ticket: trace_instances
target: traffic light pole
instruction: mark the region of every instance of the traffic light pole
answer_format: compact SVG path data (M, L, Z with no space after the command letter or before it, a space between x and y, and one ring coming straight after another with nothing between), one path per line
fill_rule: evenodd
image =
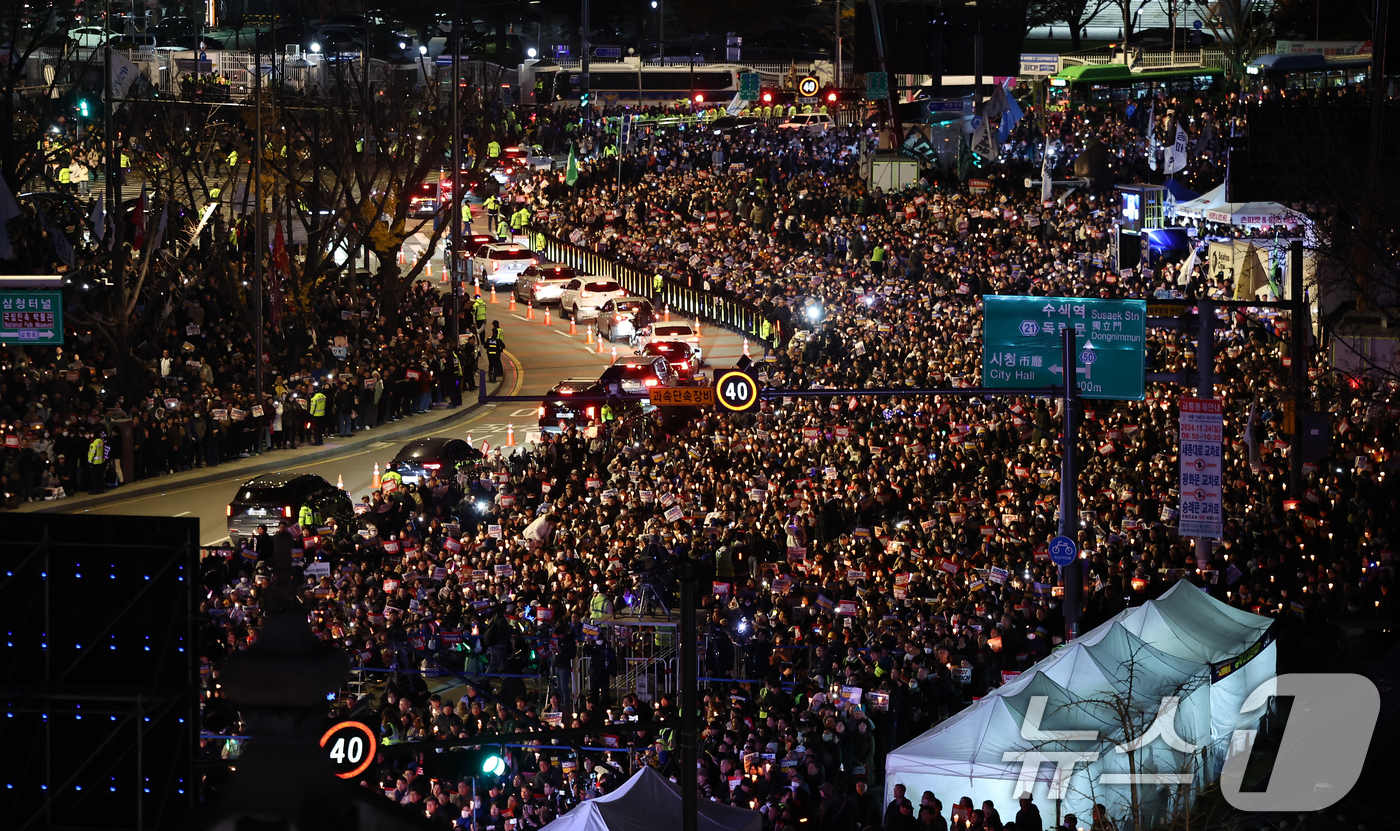
M461 96L460 67L461 0L455 0L452 32L452 89L451 110L452 138L452 190L450 226L451 232L451 253L449 257L451 302L451 324L449 328L453 353L460 354L460 303L461 287L459 263L462 246L462 205L466 202L461 185L461 169L462 165L461 142L462 129L459 117L459 101ZM463 380L458 379L457 383L459 392Z

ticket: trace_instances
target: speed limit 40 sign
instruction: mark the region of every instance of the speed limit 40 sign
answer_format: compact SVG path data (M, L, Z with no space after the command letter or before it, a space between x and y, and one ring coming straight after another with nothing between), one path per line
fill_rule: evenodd
M758 401L758 388L756 382L746 373L735 369L721 374L717 379L715 389L717 402L724 408L733 412L745 412L754 408Z
M377 736L367 725L356 721L344 721L331 726L320 739L320 746L325 749L336 775L343 779L353 779L363 773L373 761L377 753Z

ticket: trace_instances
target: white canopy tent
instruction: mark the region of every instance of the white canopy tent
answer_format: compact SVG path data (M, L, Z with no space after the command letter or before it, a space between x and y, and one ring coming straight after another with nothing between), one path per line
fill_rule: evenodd
M596 799L585 801L544 827L544 831L655 831L659 829L679 829L682 824L681 804L682 798L679 788L649 767L643 767L616 790ZM706 801L698 801L697 831L762 831L762 815L757 812Z
M1297 212L1275 202L1227 202L1226 197L1226 188L1223 184L1193 199L1175 205L1175 217L1213 222L1241 227L1296 226L1304 221L1304 217Z
M1160 598L1122 613L1056 652L959 714L889 754L886 763L886 799L892 798L893 785L901 783L914 794L931 789L949 808L965 795L978 805L989 799L1004 813L1015 809L1022 764L1005 755L1033 751L1098 751L1095 762L1075 765L1059 811L1087 818L1094 803L1104 803L1115 818L1129 814L1130 787L1102 785L1103 775L1128 773L1128 754L1117 752L1127 733L1140 734L1154 721L1163 696L1179 697L1171 722L1177 736L1196 749L1182 751L1157 738L1132 756L1139 773L1188 775L1195 785L1216 780L1226 743L1235 728L1253 725L1261 714L1241 715L1238 707L1247 693L1275 673L1275 649L1267 637L1271 620L1232 609L1183 580ZM1146 818L1161 815L1176 786L1153 783L1139 786L1138 797ZM1040 711L1040 731L1096 731L1098 740L1050 741L1034 735L1034 720L1026 722L1034 706ZM1045 810L1055 768L1047 762L1036 772L1032 796ZM1220 664L1248 658L1228 673Z

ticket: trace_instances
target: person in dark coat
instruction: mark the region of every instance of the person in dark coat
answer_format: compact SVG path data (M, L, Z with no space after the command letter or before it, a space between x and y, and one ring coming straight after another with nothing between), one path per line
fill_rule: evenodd
M1043 821L1039 810L1034 804L1029 796L1024 796L1019 800L1020 806L1015 818L1015 824L1017 831L1043 831Z

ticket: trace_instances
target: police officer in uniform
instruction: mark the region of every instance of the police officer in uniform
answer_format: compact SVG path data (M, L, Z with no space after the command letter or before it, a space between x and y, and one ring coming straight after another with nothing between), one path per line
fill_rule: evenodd
M100 432L90 432L91 440L87 454L89 485L89 492L95 494L104 493L106 484L106 449L105 442Z
M499 321L493 321L491 336L485 341L486 351L488 358L488 380L494 382L503 378L504 374L502 358L505 348L504 342L501 338Z
M479 293L475 295L471 305L471 309L478 336L484 335L487 313L486 304Z
M309 406L309 415L311 419L314 439L313 444L318 446L323 445L323 436L327 402L324 392L318 389L311 399Z

